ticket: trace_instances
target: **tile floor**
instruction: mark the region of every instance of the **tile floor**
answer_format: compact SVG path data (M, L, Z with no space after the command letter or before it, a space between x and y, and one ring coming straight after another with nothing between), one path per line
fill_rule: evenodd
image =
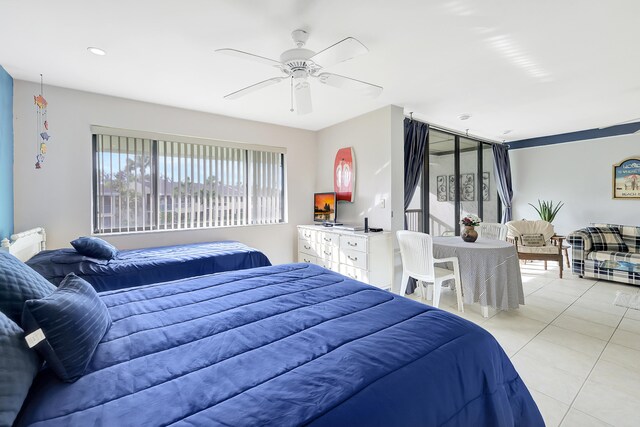
M617 290L638 294L640 287L590 279L581 279L565 270L565 278L559 280L557 269L549 265L549 270L545 272L542 262L530 262L521 266L526 304L517 310L505 312L490 312L490 318L482 318L478 305L465 305L465 313L458 313L453 292L443 291L440 307L483 326L499 341L528 387L542 413L547 426L577 427L600 426L640 426L640 311L616 306L612 303Z

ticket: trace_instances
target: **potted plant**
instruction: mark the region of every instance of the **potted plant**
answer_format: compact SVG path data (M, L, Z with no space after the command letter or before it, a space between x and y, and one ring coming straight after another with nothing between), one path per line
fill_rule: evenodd
M552 223L559 210L565 205L561 201L556 204L552 201L542 201L538 200L538 207L530 203L529 203L537 212L542 220Z

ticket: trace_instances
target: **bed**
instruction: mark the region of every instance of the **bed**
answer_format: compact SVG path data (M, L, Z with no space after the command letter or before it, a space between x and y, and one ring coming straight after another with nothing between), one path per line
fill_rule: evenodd
M367 285L311 264L287 264L204 276L99 294L110 312L112 326L100 342L85 374L75 383L62 383L46 367L37 375L15 426L85 425L104 426L214 425L413 426L544 426L541 416L525 385L494 338L482 328L456 316Z
M68 273L74 273L92 284L97 291L113 290L219 272L266 266L272 265L266 255L258 250L236 241L222 241L118 251L116 258L108 260L84 256L72 248L45 250L46 239L44 229L38 228L12 236L12 243L6 248L56 286Z

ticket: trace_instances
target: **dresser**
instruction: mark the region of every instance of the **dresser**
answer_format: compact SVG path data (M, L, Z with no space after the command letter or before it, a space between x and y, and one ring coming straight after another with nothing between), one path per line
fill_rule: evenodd
M298 262L313 263L365 283L384 289L391 290L393 271L393 248L392 233L388 232L367 233L342 230L336 228L312 225L299 225L298 230Z

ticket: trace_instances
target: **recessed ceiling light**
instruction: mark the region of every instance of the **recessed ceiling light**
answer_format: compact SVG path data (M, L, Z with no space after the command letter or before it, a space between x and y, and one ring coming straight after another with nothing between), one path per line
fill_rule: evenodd
M95 47L88 47L87 50L91 53L95 55L102 56L106 55L106 51L105 51L102 49Z
M472 116L472 115L468 113L464 113L460 115L457 117L461 120L467 120L471 118Z

